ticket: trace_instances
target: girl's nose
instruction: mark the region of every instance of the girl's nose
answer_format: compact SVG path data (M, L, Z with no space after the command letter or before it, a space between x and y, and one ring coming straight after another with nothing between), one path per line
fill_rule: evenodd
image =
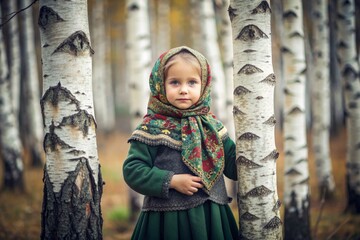
M182 86L181 86L180 90L180 94L186 94L188 91L187 87L184 85Z

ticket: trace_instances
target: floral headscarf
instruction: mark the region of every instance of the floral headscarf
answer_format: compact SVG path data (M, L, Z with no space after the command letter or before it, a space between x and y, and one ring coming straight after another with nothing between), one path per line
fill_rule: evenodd
M151 92L147 113L144 117L142 122L133 133L129 141L135 140L140 141L153 146L164 145L177 150L181 151L182 160L189 168L192 172L201 178L207 192L210 190L221 174L224 167L224 152L222 140L228 137L226 129L221 122L217 120L213 114L209 112L211 99L210 97L211 83L211 78L210 69L206 59L202 54L188 47L182 46L183 47L174 48L161 55L153 67L149 80ZM181 51L187 51L196 57L200 64L201 70L201 95L199 101L188 109L183 110L175 107L169 103L166 97L164 83L164 66L169 59Z

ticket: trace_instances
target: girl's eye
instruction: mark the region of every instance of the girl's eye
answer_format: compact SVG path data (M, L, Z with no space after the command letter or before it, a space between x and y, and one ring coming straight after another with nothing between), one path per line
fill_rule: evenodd
M176 80L171 80L170 83L172 85L178 85L180 83Z
M196 80L192 80L188 83L191 85L195 85L198 84L198 81Z

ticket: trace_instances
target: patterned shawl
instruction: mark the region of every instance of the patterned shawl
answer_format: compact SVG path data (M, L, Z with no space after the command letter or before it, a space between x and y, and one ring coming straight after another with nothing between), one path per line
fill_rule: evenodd
M204 56L198 52L188 47L182 46L183 47L174 48L161 55L153 67L149 80L151 92L147 113L144 117L142 122L133 133L129 141L135 140L140 141L153 146L164 145L177 150L181 151L182 160L189 168L192 172L201 178L207 192L210 190L222 173L224 166L224 151L222 141L228 136L227 131L221 122L217 120L213 114L209 112L211 97L210 99L211 79L210 68ZM171 105L166 98L164 84L164 67L168 59L179 52L184 50L189 52L197 58L201 67L201 95L199 101L194 105L188 109L184 110L179 109Z

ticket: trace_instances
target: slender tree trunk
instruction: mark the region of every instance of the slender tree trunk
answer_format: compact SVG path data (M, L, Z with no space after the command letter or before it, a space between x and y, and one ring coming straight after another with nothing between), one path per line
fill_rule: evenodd
M212 86L213 84L212 92L213 110L219 119L225 122L226 116L226 111L223 110L226 106L225 98L222 96L225 96L225 80L224 71L221 59L220 50L218 39L217 28L215 18L214 8L212 0L201 0L200 3L200 14L202 26L201 28L202 34L202 42L205 48L204 53L205 57L207 58L212 69Z
M8 38L8 61L10 80L11 98L13 110L16 118L17 118L19 113L20 99L20 88L21 70L20 65L21 61L20 56L20 46L19 33L18 18L15 17L9 22L4 26L5 34ZM4 6L4 10L5 14L9 15L17 10L17 1L1 1Z
M23 164L21 153L22 148L18 128L18 124L10 97L10 78L3 36L2 29L0 29L0 151L1 155L0 157L3 161L4 171L3 176L4 180L3 185L4 189L24 191ZM1 17L1 7L0 5L0 19Z
M313 1L314 6L313 10L314 22L313 21L314 29L313 33L314 37L313 44L314 64L312 96L313 106L313 126L312 131L313 145L316 165L319 188L321 193L325 192L327 196L331 196L335 188L335 185L333 177L329 146L330 120L330 95L329 72L329 34L328 21L327 0Z
M355 3L353 0L347 1L343 0L339 0L337 4L338 8L337 17L337 28L338 32L337 37L337 48L340 70L342 77L345 99L346 107L347 147L347 178L348 200L348 208L357 213L360 213L360 178L359 174L360 166L360 113L360 100L358 95L360 91L359 70L359 64L357 60L356 48L355 23Z
M306 80L305 76L306 68L304 39L303 22L303 13L301 0L283 0L283 9L284 32L282 44L285 82L284 127L284 144L285 160L284 193L285 217L284 219L285 239L294 240L311 239L310 228L310 219L309 215L310 211L309 177L308 158L308 153L306 133L305 101L306 95L305 86Z
M39 103L40 99L39 86L39 77L36 53L34 28L32 11L28 10L20 13L21 26L22 26L20 33L20 39L22 55L22 90L23 96L20 108L22 117L21 119L24 132L27 136L24 136L25 147L29 150L31 158L31 162L33 166L43 166L45 159L42 146L43 133L43 129L41 125L42 120L41 117L41 111ZM19 6L22 10L30 5L32 1L30 0L21 0Z
M42 52L43 74L43 93L41 104L45 132L44 143L44 148L46 155L46 165L44 171L44 192L41 227L42 225L41 239L102 239L102 219L100 202L102 193L102 181L96 143L96 124L94 118L94 112L92 90L92 62L91 55L95 52L91 49L88 21L87 0L61 2L49 0L41 0L38 23L40 28Z
M158 32L157 37L157 52L156 56L158 56L169 49L171 44L171 38L170 40L171 35L170 22L169 15L170 17L170 1L166 0L160 0L158 2L157 15L158 15L157 22L157 28Z
M200 9L200 1L198 0L190 0L190 12L191 16L190 20L191 28L191 34L192 44L193 48L199 51L200 52L205 52L205 50L203 44L201 34L202 36L201 23L201 18L199 13Z
M150 36L150 32L148 10L148 6L147 1L137 0L127 0L127 55L129 74L128 73L130 96L130 106L131 126L133 130L136 127L142 119L146 112L149 95L147 90L148 82L148 78L151 71L151 57ZM131 220L135 220L142 205L143 196L129 188L129 192L131 213Z
M276 174L276 160L279 154L275 147L274 130L275 123L274 112L274 96L275 76L273 72L271 46L271 10L269 1L237 0L232 0L229 9L229 13L232 24L234 51L234 117L236 133L238 184L238 202L240 226L240 239L282 239L282 224L279 211L280 203L277 193Z

